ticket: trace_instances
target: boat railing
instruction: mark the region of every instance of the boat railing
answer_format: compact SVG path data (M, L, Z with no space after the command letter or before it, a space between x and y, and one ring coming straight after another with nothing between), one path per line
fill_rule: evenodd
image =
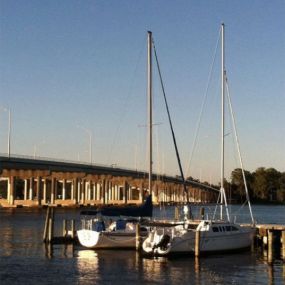
M93 226L93 221L92 219L86 220L87 219L83 219L81 220L82 228L82 229L91 230L92 230Z

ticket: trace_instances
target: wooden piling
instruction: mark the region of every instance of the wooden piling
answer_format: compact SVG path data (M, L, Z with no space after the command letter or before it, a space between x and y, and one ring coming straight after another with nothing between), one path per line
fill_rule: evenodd
M175 210L175 220L179 220L179 209L176 205Z
M194 260L194 265L195 273L198 274L200 273L200 261L199 257L196 256Z
M71 238L73 239L75 236L75 221L73 218L70 222L71 230Z
M137 251L141 250L142 242L141 234L140 225L138 222L136 225L136 249Z
M255 236L252 240L251 245L251 252L254 252L255 250Z
M48 233L48 242L51 243L53 238L54 226L54 208L51 208L50 216L49 218Z
M53 253L53 245L49 243L45 244L45 251L46 257L50 259L51 257L52 259Z
M273 259L273 231L268 230L267 235L268 233L268 262L271 263L272 263Z
M46 242L48 238L48 229L49 223L50 211L50 207L48 207L47 210L45 222L43 237L43 241Z
M196 231L195 236L195 257L199 257L200 253L200 231Z
M281 235L282 239L282 257L284 261L285 259L285 230L283 230Z
M62 235L65 239L67 236L67 221L65 218L63 221Z

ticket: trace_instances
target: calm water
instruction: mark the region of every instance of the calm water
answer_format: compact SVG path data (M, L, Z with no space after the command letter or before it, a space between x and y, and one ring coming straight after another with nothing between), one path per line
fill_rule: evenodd
M108 251L104 250L99 251L85 250L78 246L71 246L58 245L48 248L42 242L42 235L46 210L38 209L0 209L0 284L141 284L280 284L285 284L285 264L277 255L272 265L268 264L266 255L261 252L247 252L223 255L214 255L202 258L198 261L192 256L187 256L169 259L165 258L148 259L140 257L135 251L127 250ZM285 206L254 206L255 217L259 223L285 223ZM58 208L55 215L60 222L62 218L78 218L79 209L66 209ZM155 216L174 216L174 207L155 209ZM213 213L213 207L205 207L207 213ZM240 220L245 221L245 212L241 212ZM193 208L194 213L199 212L198 208ZM61 225L57 224L58 235ZM231 212L236 212L235 206Z

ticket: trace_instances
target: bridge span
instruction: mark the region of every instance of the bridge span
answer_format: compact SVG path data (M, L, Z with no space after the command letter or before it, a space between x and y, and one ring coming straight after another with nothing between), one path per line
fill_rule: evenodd
M0 207L41 206L49 205L52 206L79 206L115 204L140 204L144 199L145 194L149 193L148 184L148 173L146 172L116 167L91 164L87 164L63 161L57 161L49 159L35 159L24 157L14 157L0 156ZM153 174L153 186L152 193L154 203L164 202L167 203L177 203L185 201L184 189L180 178L164 175ZM216 189L193 181L187 180L187 188L190 202L203 203L216 202L218 193Z

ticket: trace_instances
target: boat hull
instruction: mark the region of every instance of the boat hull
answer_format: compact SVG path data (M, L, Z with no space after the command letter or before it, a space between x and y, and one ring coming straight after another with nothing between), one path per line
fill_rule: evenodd
M187 254L195 252L195 243L197 230L189 229L187 230L183 229L179 231L172 230L164 231L162 233L157 230L149 235L144 242L142 247L145 253L163 256L174 254ZM205 231L200 231L200 252L203 253L227 252L248 248L251 246L254 237L255 229L248 227L240 227L235 231L231 231L213 232L212 229Z
M99 248L106 249L114 249L125 248L134 249L136 246L136 233L134 232L100 232L84 229L77 231L78 238L81 245L88 248L92 248L99 249Z
M213 235L210 233L204 232L200 232L201 236L200 237L200 252L205 253L218 252L233 251L250 247L253 239L254 233L250 231L246 231L244 232L226 235ZM194 253L195 249L195 232L191 231L182 237L177 237L172 241L171 248L170 252L177 253L190 252Z

